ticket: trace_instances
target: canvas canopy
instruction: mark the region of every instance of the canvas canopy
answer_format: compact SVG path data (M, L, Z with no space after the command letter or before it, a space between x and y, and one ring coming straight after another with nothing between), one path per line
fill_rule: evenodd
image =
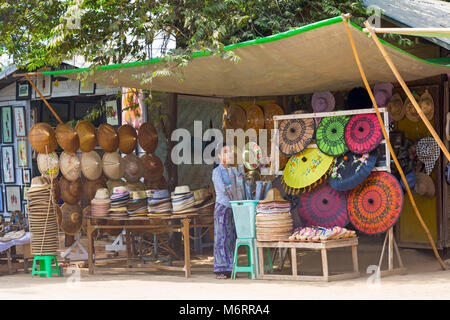
M259 96L301 94L319 91L346 89L363 85L361 80L342 18L336 17L279 34L233 45L227 46L225 50L231 50L241 58L237 63L212 55L208 52L200 52L193 54L193 59L183 70L185 80L181 81L174 76L155 77L151 83L143 84L139 77L145 73L151 73L159 69L164 58L98 67L88 77L88 81L109 85L129 87L176 93L218 96ZM351 30L368 79L371 84L382 82L397 82L395 78L373 41L357 25L352 25ZM383 41L389 54L406 82L450 72L450 65L437 64L414 56ZM63 76L76 79L86 68L44 72L44 74Z

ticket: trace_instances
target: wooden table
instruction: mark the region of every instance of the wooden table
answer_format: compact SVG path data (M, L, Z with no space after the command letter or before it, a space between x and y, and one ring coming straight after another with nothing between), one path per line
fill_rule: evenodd
M88 258L89 274L94 274L95 263L94 258L94 240L92 233L98 229L125 229L126 235L127 259L128 268L132 268L131 260L132 258L131 235L133 230L145 230L151 232L179 232L183 234L184 238L184 267L164 266L147 263L149 269L157 270L176 271L184 271L187 279L191 274L190 247L189 232L190 228L203 227L212 227L208 224L191 224L189 220L202 215L195 213L190 214L176 215L158 218L148 217L136 218L131 219L127 217L120 218L114 217L107 217L87 216L87 223L88 251ZM120 221L121 225L104 225L94 224L94 220L113 220ZM169 221L171 220L182 220L182 224L164 224L163 221ZM160 221L149 224L143 224L143 222L150 222L148 221Z
M339 240L332 240L320 242L281 241L270 242L262 241L257 241L257 245L259 258L259 265L260 273L258 279L265 279L288 280L321 281L328 281L348 279L360 277L357 254L358 239L356 238L357 237ZM286 248L290 249L292 271L292 275L268 275L264 273L263 248ZM296 249L302 249L317 250L321 250L321 255L323 272L323 276L298 275L297 270L297 260ZM334 275L330 275L328 268L327 249L340 248L341 247L351 247L352 251L353 272Z

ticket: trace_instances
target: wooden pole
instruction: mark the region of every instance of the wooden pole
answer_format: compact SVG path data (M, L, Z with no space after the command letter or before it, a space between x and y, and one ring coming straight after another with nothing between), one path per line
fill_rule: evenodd
M450 162L450 154L440 138L418 104L413 95L409 89L395 66L384 48L369 23L366 21L364 24L369 31L372 38L389 66L408 97L411 101L414 107L422 120L440 147L446 157Z
M384 125L376 102L372 91L367 80L366 76L360 61L347 21L348 15L342 15L344 25L345 25L350 42L355 58L358 68L365 86L367 90L372 102L375 109L380 126L393 160L400 174L402 180L405 186L414 211L416 215L428 238L430 244L437 259L443 270L446 270L446 267L439 255L433 239L418 209L403 171L393 150L392 146L390 142Z
M417 33L431 33L436 34L436 37L439 37L439 34L449 34L450 32L450 28L372 28L373 31L377 33L394 33L409 34L414 35ZM369 28L365 28L364 27L363 32L367 33L371 32Z

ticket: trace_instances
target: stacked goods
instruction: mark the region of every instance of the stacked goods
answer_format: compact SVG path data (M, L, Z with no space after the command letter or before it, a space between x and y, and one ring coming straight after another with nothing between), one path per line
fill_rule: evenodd
M278 189L273 188L269 190L265 199L259 202L256 208L257 213L256 218L256 237L258 241L272 241L287 240L292 233L293 225L293 221L290 212L290 203L282 198Z
M128 215L127 210L127 204L129 200L130 196L129 192L128 191L125 187L119 186L121 187L115 187L111 196L110 197L111 204L110 205L109 215L112 217L125 217Z
M189 186L177 186L174 191L171 197L172 199L173 214L181 214L193 212L198 210L194 206L195 202L193 193L190 190Z
M136 218L143 217L147 216L148 212L147 207L147 195L145 191L131 191L130 194L130 199L127 204L127 208L128 216L131 218Z
M30 188L27 193L27 196L29 201L28 212L31 235L31 246L32 254L37 255L56 255L58 247L58 232L57 211L59 208L53 200L53 190L52 185L42 177L36 177L32 179Z
M105 188L101 188L96 191L95 198L91 201L90 212L92 216L101 217L109 216L108 215L109 211L111 202L109 196L108 190Z
M214 206L213 206L215 202L214 197L210 189L206 188L202 188L202 189L195 190L193 191L194 201L194 208L198 209L197 212L201 214L213 214Z
M292 234L289 238L289 241L312 241L314 242L319 241L332 240L343 239L347 238L356 237L355 231L340 227L336 226L332 228L317 227L313 227L297 228Z
M148 214L149 217L156 217L167 216L171 214L172 206L171 199L168 190L147 190L146 192L147 196Z

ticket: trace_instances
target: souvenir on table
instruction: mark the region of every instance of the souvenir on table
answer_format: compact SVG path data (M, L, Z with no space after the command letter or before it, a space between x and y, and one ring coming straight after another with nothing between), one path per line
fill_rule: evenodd
M246 130L251 128L256 130L258 134L258 129L263 129L264 127L265 121L264 114L260 106L255 104L253 104L253 105L247 108L246 113L247 123L245 128Z
M392 96L392 91L394 86L390 83L379 83L374 86L373 90L373 94L378 107L386 107L389 102Z
M404 102L405 113L407 118L411 121L414 122L419 122L420 118L420 117L411 101L407 96L406 99ZM418 101L420 100L420 96L416 93L413 94L415 100Z
M56 138L59 145L63 150L70 153L74 153L79 149L80 143L79 139L78 134L72 127L66 124L61 123L57 125L56 130Z
M392 119L396 121L400 121L405 115L406 111L405 106L400 95L396 92L391 98L387 106L387 110Z
M127 204L130 198L130 196L129 192L125 187L121 186L113 188L110 198L111 203L110 204L109 215L113 217L125 217L128 215L127 210Z
M243 108L237 104L233 104L226 107L225 108L223 115L223 129L244 129L246 125L247 121L246 114Z
M389 173L380 171L378 172L372 172L364 182L352 190L348 196L348 213L350 222L360 231L369 234L376 234L385 232L395 224L401 213L404 201L404 196L400 185L395 177Z
M82 182L80 178L74 181L70 181L68 180L63 176L62 175L59 181L59 185L61 192L61 196L62 200L66 203L75 205L76 204L81 200L81 198L83 186Z
M96 151L91 151L89 152L84 152L82 153L80 161L81 165L81 171L86 179L91 180L97 180L102 174L102 168L103 166L102 161L99 155Z
M135 128L128 124L127 124L120 126L118 130L119 140L119 150L121 153L128 154L132 153L136 148L137 146L137 133Z
M96 192L94 198L91 200L90 205L90 212L92 216L94 216L103 217L108 216L109 211L111 202L110 198L110 194L106 188L99 188Z
M60 168L61 172L67 180L72 181L74 181L80 178L81 170L81 165L80 160L76 154L74 154L66 152L62 152L60 156Z
M367 153L375 149L383 139L383 135L382 133L381 126L376 115L377 114L359 114L351 117L347 124L345 128L345 141L350 151L359 154Z
M82 194L82 199L84 203L85 204L89 204L91 201L95 196L98 189L106 188L106 179L107 178L102 175L99 179L91 181L86 179L86 180L83 185ZM108 194L108 198L109 200L109 196Z
M326 92L315 92L312 96L311 104L314 113L329 112L335 109L335 99L333 94L329 91L324 91ZM322 118L315 118L316 126L320 123Z
M419 194L419 195L427 197L432 198L435 196L435 185L431 177L425 173L419 172L416 175L416 182L414 187L415 193Z
M19 138L21 139L17 139L17 151L18 167L27 167L28 165L28 148L27 139L23 138Z
M59 170L59 160L58 156L55 151L54 153L44 154L38 154L37 161L38 169L41 174L46 177L52 178L56 178L58 176Z
M12 111L11 107L3 107L1 108L2 112L2 140L4 144L7 143L13 143L13 128L12 115Z
M428 176L434 168L436 162L440 154L440 150L439 146L435 140L431 137L426 137L419 140L417 144L416 151L417 156L418 160L424 163L425 168L425 172Z
M119 145L119 137L114 127L109 124L101 124L98 129L97 132L97 137L98 143L102 149L106 152L114 152L118 149Z
M127 204L127 209L128 217L133 218L144 217L148 215L147 200L147 195L145 191L130 191L130 199Z
M73 205L65 203L61 206L62 217L60 227L63 232L68 235L76 235L81 230L82 222L82 212L81 207L77 204Z
M287 193L290 194L296 194L300 192L308 191L322 182L328 175L329 169L333 162L334 158L325 154L317 148L307 148L302 152L293 156L289 159L283 172L283 178L282 182Z
M418 102L419 105L428 120L432 120L434 115L434 102L432 97L430 93L429 93L427 89L421 96Z
M254 142L248 142L244 147L243 156L244 166L249 170L253 170L258 169L261 161L262 153L261 148Z
M158 145L158 134L155 127L151 124L147 122L141 125L138 131L138 142L141 147L148 153L153 153L156 149Z
M27 132L26 129L25 112L25 108L22 106L17 106L13 108L14 120L14 125L16 137L26 137Z
M313 119L306 118L304 119L297 119L281 120L279 128L279 148L281 152L285 154L290 156L300 152L304 150L309 144L313 138L315 129L315 125ZM304 112L300 110L293 113L295 114L300 114Z
M82 152L89 152L93 150L97 144L96 129L90 121L84 120L79 122L78 123L75 128L79 138L80 145L79 147Z
M172 201L168 191L169 190L163 189L159 190L146 190L148 215L149 217L156 216L156 217L161 216L166 216L171 214L172 208Z
M350 119L350 116L337 116L335 117L327 117L322 119L317 128L316 135L316 142L319 149L324 153L331 156L337 156L349 151L344 137L345 128L347 124Z
M29 136L29 140L32 148L37 152L43 154L51 153L55 151L57 147L56 133L50 125L46 123L40 122L42 123L37 123L30 129Z
M128 154L124 157L124 177L126 181L130 183L134 183L138 182L141 177L143 176L144 170L143 165L141 160L136 154L132 153Z
M329 179L329 185L336 190L343 191L351 190L361 183L369 176L376 164L378 157L378 152L375 150L370 153L366 153L361 155L350 152L337 158L336 159L331 168L331 173Z
M197 210L194 206L195 204L195 200L193 194L190 190L189 186L177 186L171 196L172 202L172 206L173 210L172 214L181 214L186 213L193 212Z
M162 162L160 158L157 156L153 154L146 154L140 157L144 168L144 178L145 178L147 182L154 182L160 180L163 175L164 171L164 167Z
M347 193L338 191L325 184L307 193L303 193L300 197L298 209L301 219L305 226L313 226L332 227L336 226L343 227L348 223L347 204Z
M331 240L344 239L349 238L356 237L356 232L348 229L337 226L331 227L315 226L313 227L301 227L296 229L289 238L290 241L308 241L317 242Z
M370 108L372 107L372 102L370 97L366 89L361 87L356 87L351 90L348 95L347 105L347 109L352 110Z
M125 187L126 189L126 182L124 180L120 179L116 180L107 180L106 185L108 190L112 195L113 190L117 187Z
M124 175L125 170L124 167L124 163L123 159L118 152L106 152L103 156L102 160L103 166L103 171L106 177L110 179L115 180L121 179Z
M273 117L276 116L280 115L284 115L284 111L283 110L279 105L272 103L273 104L264 105L263 110L264 108L265 125L265 129L270 130L270 129L274 129L274 124ZM270 132L268 132L268 136L270 137Z

